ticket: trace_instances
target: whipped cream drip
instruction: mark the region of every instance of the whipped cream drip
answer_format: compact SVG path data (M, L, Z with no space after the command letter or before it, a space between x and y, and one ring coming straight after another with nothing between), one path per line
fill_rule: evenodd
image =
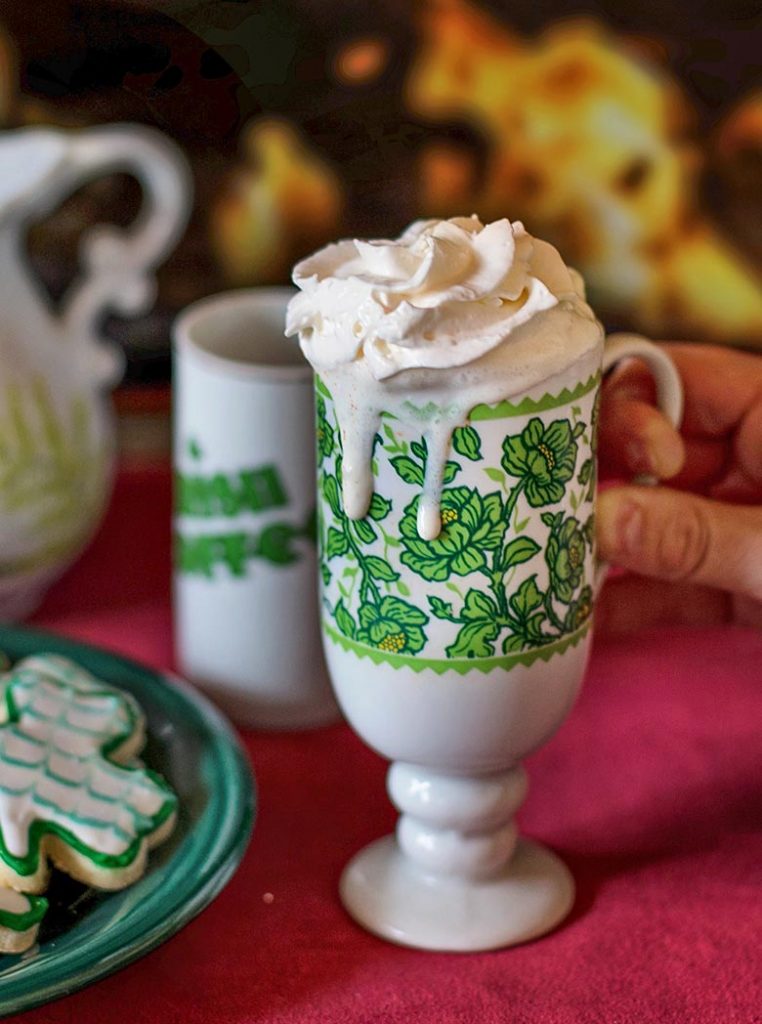
M533 238L520 223L502 219L486 226L475 217L414 222L397 240L343 241L323 248L294 267L293 280L300 290L288 306L286 335L298 334L303 353L331 390L343 444L343 496L345 511L351 519L365 516L373 491L371 463L374 440L383 412L418 426L426 439L429 454L418 518L419 534L433 540L440 531L439 502L452 431L465 423L472 408L514 397L573 364L602 340L602 329L585 300L583 281L550 244Z

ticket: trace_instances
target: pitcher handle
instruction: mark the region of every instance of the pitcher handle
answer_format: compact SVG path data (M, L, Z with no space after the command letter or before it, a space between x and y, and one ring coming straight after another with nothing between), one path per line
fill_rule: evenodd
M677 429L681 425L683 410L683 386L678 372L672 360L667 353L652 342L639 335L631 333L616 333L606 339L602 364L603 375L614 367L621 359L635 357L645 362L652 374L656 385L656 405ZM595 573L594 592L598 596L610 566L605 562L598 560ZM636 478L636 482L653 485L657 480L650 476L642 475Z
M87 348L87 365L97 384L105 386L117 383L123 368L123 356L117 346L105 343L99 335L99 320L107 309L126 315L137 315L150 307L156 295L155 269L173 249L186 225L191 206L192 182L188 165L179 148L160 132L140 125L119 124L93 128L72 137L67 155L73 179L79 184L96 177L119 172L129 173L137 179L143 192L143 203L134 221L125 229L101 224L89 230L82 240L83 279L74 284L63 305L62 314L68 336Z

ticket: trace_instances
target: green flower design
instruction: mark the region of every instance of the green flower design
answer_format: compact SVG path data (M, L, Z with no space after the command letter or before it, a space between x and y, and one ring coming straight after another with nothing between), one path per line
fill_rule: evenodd
M541 419L534 416L520 434L507 437L503 443L502 465L507 473L524 481L527 500L531 507L538 507L559 502L563 497L566 483L573 477L577 454L576 438L581 423L573 430L568 419L558 420L545 427Z
M590 617L593 607L592 594L592 590L590 586L585 586L582 590L579 595L569 606L564 622L565 631L572 632L576 630Z
M406 508L400 524L400 532L404 550L401 555L401 562L428 581L444 582L453 575L464 576L483 569L486 565L485 553L497 549L501 544L505 529L501 498L497 492L482 497L475 489L457 487L443 490L440 508L442 527L440 535L432 541L422 540L418 534L417 519L419 499L415 498Z
M585 555L585 541L579 521L572 516L560 523L560 515L556 517L557 523L551 531L545 553L545 558L549 568L551 590L558 599L565 604L570 604L574 593L582 580Z
M355 636L358 641L392 654L415 654L422 650L426 641L425 635L422 628L429 620L428 616L418 609L397 597L384 596L378 604L363 604L359 610L359 627Z

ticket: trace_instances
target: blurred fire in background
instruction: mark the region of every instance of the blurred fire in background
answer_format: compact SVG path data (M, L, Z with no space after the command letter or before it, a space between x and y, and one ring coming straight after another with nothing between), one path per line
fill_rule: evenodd
M50 0L44 16L23 0L6 0L0 14L0 124L44 123L75 125L134 119L158 125L185 147L196 174L196 211L187 237L162 273L160 307L148 322L111 325L128 350L132 380L163 378L167 372L168 323L176 309L195 298L232 285L286 282L292 262L330 239L348 235L394 235L412 218L477 213L485 220L508 216L555 243L587 280L591 301L608 326L637 328L657 338L684 337L762 347L762 93L752 57L760 42L757 5L738 0L724 6L683 2L633 11L621 0L595 15L553 3L462 0L386 0L369 5L340 0L298 0L254 3L176 0L159 5L133 0ZM134 213L136 194L127 182L115 179L83 190L31 236L32 255L53 296L61 291L76 265L76 242L84 223L118 212L127 221Z

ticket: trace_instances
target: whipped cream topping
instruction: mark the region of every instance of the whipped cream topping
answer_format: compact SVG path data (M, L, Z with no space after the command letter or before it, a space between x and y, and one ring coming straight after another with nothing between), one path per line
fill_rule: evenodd
M419 533L430 540L440 532L439 501L452 430L465 423L472 408L510 398L568 367L602 340L602 329L585 300L583 281L550 244L532 237L521 223L503 219L485 226L474 216L414 222L397 240L346 240L327 246L296 265L292 278L300 290L288 306L286 335L298 334L303 353L332 391L344 449L343 478L345 512L353 519L365 516L373 491L371 463L373 441L383 412L411 421L411 408L432 410L426 423L414 416L427 441L429 454L422 498L419 504Z
M409 368L451 368L473 362L504 341L514 329L565 298L584 299L580 278L566 267L555 248L530 236L521 223L501 220L485 226L475 216L441 221L416 221L396 240L365 241L347 240L327 246L295 266L293 280L301 290L289 306L286 334L299 334L304 353L317 371L329 370L363 356L373 377L380 381Z

